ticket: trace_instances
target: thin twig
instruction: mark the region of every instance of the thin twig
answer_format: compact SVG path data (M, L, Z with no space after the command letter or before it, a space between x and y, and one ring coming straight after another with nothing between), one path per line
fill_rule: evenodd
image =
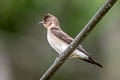
M106 13L110 10L117 0L107 0L104 4L92 18L88 23L83 29L75 38L71 43L67 49L58 57L57 57L55 61L52 65L47 71L41 78L40 80L49 80L55 73L60 67L67 59L71 54L78 46L87 36L93 29L100 20L104 17Z

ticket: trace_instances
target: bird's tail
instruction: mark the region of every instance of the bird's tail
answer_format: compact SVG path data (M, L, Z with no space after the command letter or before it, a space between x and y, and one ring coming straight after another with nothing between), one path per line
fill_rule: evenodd
M80 59L87 62L98 66L102 68L103 66L101 64L94 60L90 57L87 59Z

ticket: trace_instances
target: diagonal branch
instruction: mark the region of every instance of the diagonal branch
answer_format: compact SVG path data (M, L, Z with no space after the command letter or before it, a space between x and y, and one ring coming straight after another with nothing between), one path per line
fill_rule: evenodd
M40 80L49 80L61 66L67 59L71 54L78 46L87 36L93 29L97 24L99 21L100 23L100 21L112 7L116 2L118 0L107 0L104 4L92 18L88 23L83 29L75 38L71 43L67 49L58 57L57 57L55 61L52 65L41 78Z

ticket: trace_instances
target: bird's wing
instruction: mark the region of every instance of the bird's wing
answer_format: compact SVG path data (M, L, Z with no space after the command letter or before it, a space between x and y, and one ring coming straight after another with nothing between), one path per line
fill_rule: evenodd
M73 40L73 38L72 38L61 30L62 29L56 28L51 28L52 33L60 39L68 44L70 44ZM82 52L89 56L89 54L83 49L81 45L79 45L77 49Z
M62 29L56 28L51 28L51 30L54 35L68 44L70 44L73 40L73 38L72 38L61 30ZM90 63L94 64L102 68L103 66L97 62L93 59L91 57L82 47L80 44L77 49L82 52L88 56L88 59L80 59Z

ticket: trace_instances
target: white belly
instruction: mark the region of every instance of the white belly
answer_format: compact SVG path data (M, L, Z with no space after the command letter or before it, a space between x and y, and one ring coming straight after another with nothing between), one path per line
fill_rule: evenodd
M68 46L68 44L58 38L50 32L47 32L50 34L47 34L47 38L50 45L53 49L55 49L60 55ZM71 57L75 58L79 58L77 57L82 58L88 58L88 56L81 52L82 51L76 50L72 53L75 55Z

